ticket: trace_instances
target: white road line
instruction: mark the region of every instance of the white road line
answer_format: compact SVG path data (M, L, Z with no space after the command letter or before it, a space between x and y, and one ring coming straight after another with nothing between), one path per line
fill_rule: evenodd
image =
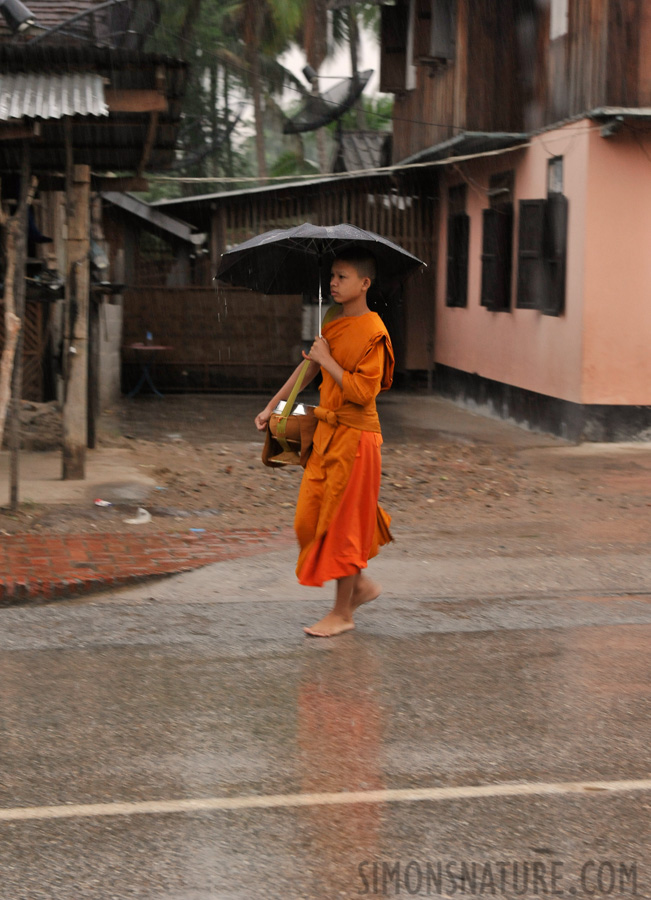
M0 822L110 816L154 815L208 811L236 811L246 809L263 809L336 805L371 804L426 801L433 802L473 798L577 794L589 795L651 790L651 778L641 780L590 782L546 783L507 783L472 786L402 789L331 793L312 793L262 796L224 797L128 802L120 802L33 807L24 807L0 809Z

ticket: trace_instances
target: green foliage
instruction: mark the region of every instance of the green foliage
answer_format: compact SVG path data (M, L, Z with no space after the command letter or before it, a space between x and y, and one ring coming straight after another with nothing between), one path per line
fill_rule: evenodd
M281 65L278 58L301 39L309 6L306 0L161 0L161 24L148 43L149 50L185 59L189 65L178 148L185 165L169 173L185 176L238 178L257 173L255 145L250 133L261 132L265 137L265 157L271 174L291 176L316 171L314 164L305 161L305 156L316 158L313 134L291 139L282 135L282 118L274 101L289 84L297 98L308 90L303 81ZM391 98L361 99L366 113L365 128L383 130L390 128ZM195 185L158 183L149 194L152 199L221 189L219 182L205 183ZM347 8L333 13L335 41L340 45L349 39L352 21ZM377 26L378 8L374 3L357 3L353 8L355 20L368 28ZM261 121L251 122L251 99L255 88L263 99ZM256 87L250 62L253 52L259 64L259 82ZM355 128L354 113L348 112L342 124L345 129ZM233 130L233 123L242 103L247 103L246 112ZM336 126L329 126L328 144ZM227 183L222 189L231 190L235 185Z
M291 176L311 174L317 176L319 173L318 167L313 163L304 159L302 153L297 153L294 151L288 151L277 158L270 170L270 175L274 177Z
M365 30L374 32L379 35L380 11L378 4L361 2L339 9L332 10L332 38L333 48L329 51L332 53L334 48L349 46L351 38L351 16L359 28L360 24Z
M382 95L370 98L363 96L354 105L363 109L366 119L365 130L374 131L385 131L390 132L392 125L393 95ZM353 130L357 129L356 108L351 108L341 118L341 129L346 130ZM339 124L335 122L326 126L331 133L336 133Z

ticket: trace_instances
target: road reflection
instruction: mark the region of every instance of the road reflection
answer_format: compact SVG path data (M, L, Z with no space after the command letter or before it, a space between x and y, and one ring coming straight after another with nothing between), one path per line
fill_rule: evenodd
M379 700L378 661L370 649L354 633L305 655L298 697L297 745L300 756L301 790L305 793L377 790L385 787L380 761L383 732L383 715ZM332 890L335 881L341 888L350 889L356 870L343 863L359 862L377 856L384 809L380 804L356 804L343 807L313 807L302 810L303 826L311 856L312 877Z

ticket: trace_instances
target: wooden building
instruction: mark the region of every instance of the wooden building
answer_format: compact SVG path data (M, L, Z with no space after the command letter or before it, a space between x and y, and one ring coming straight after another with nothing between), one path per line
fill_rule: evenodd
M305 327L312 337L317 328L313 314L318 286L306 284L304 296L270 297L214 283L213 278L223 251L261 232L275 228L287 228L307 221L316 224L350 223L383 234L429 264L405 283L402 294L378 308L392 334L402 375L412 371L432 371L433 305L429 302L434 288L433 249L432 201L421 179L417 191L410 175L343 176L161 201L151 205L153 210L169 214L207 235L209 252L196 266L192 283L183 287L166 284L165 266L150 267L149 283L133 282L125 292L125 338L137 338L144 322L155 320L162 339L176 348L157 364L157 380L165 390L233 390L270 389L291 372L299 360Z
M24 396L35 399L64 398L64 477L83 477L84 448L94 443L94 423L100 400L100 385L119 378L119 364L112 370L108 363L114 354L105 354L106 370L102 372L102 344L121 341L121 308L114 295L115 285L105 252L99 197L101 190L145 188L144 176L169 164L173 157L187 67L182 61L143 52L141 46L152 19L147 17L143 35L133 30L134 14L152 5L129 0L112 12L87 0L65 5L40 0L30 5L36 21L30 29L10 37L0 28L0 200L10 213L28 182L35 177L37 186L31 209L35 232L48 242L34 240L32 255L17 262L15 283L24 295L25 275L29 281L23 331L25 342ZM105 306L104 329L100 329L100 307ZM51 293L53 282L60 294ZM0 330L0 350L5 336Z
M642 434L651 426L651 304L651 270L648 264L651 188L651 6L639 0L425 0L401 0L381 8L381 90L394 92L393 162L399 171L410 172L431 198L436 276L432 295L435 380L438 388L453 397L478 403L506 416L571 437L610 439Z

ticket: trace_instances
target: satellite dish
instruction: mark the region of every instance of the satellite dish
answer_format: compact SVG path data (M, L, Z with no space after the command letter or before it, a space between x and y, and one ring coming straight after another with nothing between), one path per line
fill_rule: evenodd
M354 103L362 93L374 72L370 69L351 77L344 79L322 94L311 94L306 97L300 110L285 122L283 129L283 134L294 134L316 130L340 118Z

